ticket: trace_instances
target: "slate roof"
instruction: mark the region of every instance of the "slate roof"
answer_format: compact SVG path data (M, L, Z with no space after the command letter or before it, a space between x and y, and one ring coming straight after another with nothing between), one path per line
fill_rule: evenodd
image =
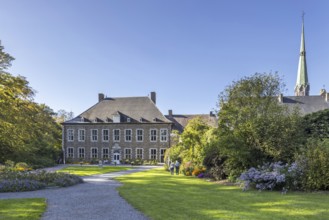
M215 115L205 114L184 115L177 114L174 114L172 115L165 115L166 118L170 120L174 124L172 129L174 130L178 130L181 133L187 125L189 121L195 118L200 117L204 122L210 126L217 127L217 119Z
M329 109L329 102L326 102L324 97L323 97L319 95L317 96L285 96L283 97L283 101L282 103L292 109L296 107L298 107L301 114L304 115L323 110L328 109Z
M97 103L93 106L78 116L71 120L64 122L64 124L79 123L93 122L94 123L100 122L111 123L113 122L113 115L120 115L121 122L129 122L129 117L131 123L171 123L159 110L153 102L149 97L123 97L118 98L106 98Z

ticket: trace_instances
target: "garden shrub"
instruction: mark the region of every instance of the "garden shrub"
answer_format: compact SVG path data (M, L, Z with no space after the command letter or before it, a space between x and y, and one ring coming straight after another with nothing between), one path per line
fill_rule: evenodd
M46 184L35 180L27 179L12 179L8 180L0 180L0 192L13 192L32 191L42 189L46 187Z
M321 141L317 141L311 140L308 144L306 151L301 155L299 157L297 161L303 165L303 171L304 173L302 177L302 186L304 190L329 190L329 140Z
M25 171L30 170L30 168L26 163L22 162L18 162L17 164L16 162L15 169L18 171Z
M244 181L244 190L246 190L250 188L250 187L255 188L259 190L264 190L283 189L281 188L285 186L285 181L286 177L284 173L285 173L286 165L284 165L280 162L275 162L277 163L267 163L262 166L258 167L258 169L257 169L253 167L251 168L247 171L241 174L240 179L240 180Z
M65 187L73 185L84 182L79 176L63 173L57 173L42 171L35 171L23 172L8 170L0 173L0 192L9 192L26 191L37 190L43 188L47 186L54 186ZM12 187L9 187L11 183Z

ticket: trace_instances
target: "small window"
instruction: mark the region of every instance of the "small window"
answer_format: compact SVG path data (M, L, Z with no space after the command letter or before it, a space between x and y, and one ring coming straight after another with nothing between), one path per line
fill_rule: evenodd
M97 142L98 140L98 130L96 129L92 129L91 132L91 141L93 142Z
M118 113L117 115L113 115L113 122L116 123L120 123L121 122L120 117L120 116Z
M85 148L79 148L78 150L78 154L79 158L85 158Z
M102 129L102 141L104 142L108 142L109 140L109 130L108 129L104 129L103 131Z
M130 123L131 122L131 118L127 118L127 122Z
M113 139L115 142L119 142L120 140L120 130L119 129L115 129L114 131L113 129Z
M131 148L125 148L125 152L124 150L125 155L124 153L125 159L130 159L128 160L132 159L132 157L131 150L132 152Z
M67 149L67 158L74 158L74 148L70 147Z
M157 140L157 130L155 129L151 129L150 132L150 141L152 142L156 142Z
M68 129L67 132L67 140L71 142L74 141L74 130L72 129Z
M104 159L108 159L109 157L109 148L103 148L102 153L102 158Z
M168 130L166 129L160 129L160 141L163 142L167 142L168 140Z
M91 148L91 158L98 158L98 149L96 148Z
M127 142L131 142L132 140L132 130L130 129L126 129L125 132L125 141Z
M136 159L143 159L143 149L141 148L136 148Z
M137 129L136 132L136 141L139 142L143 142L143 130L141 129Z
M83 129L79 129L78 132L78 141L85 141L85 130Z
M157 149L150 149L150 159L152 160L156 160L157 158Z

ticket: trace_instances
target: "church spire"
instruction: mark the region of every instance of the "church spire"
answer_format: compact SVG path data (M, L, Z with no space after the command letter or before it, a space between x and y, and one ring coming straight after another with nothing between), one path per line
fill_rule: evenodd
M305 13L303 11L302 20L302 26L301 41L300 52L298 68L297 76L297 80L295 88L295 96L309 96L310 85L309 85L307 72L306 55L305 45L304 26L304 15Z

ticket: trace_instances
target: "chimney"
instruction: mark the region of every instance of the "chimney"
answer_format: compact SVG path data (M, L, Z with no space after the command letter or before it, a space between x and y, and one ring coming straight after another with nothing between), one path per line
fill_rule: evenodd
M326 93L325 100L327 102L329 102L329 93Z
M279 103L283 103L283 94L281 93L278 97L278 99Z
M326 94L326 90L325 89L321 89L320 92L320 96L324 97L325 99L327 92Z
M104 94L103 93L99 93L98 96L98 100L100 103L103 99L104 101Z
M172 110L168 110L168 113L169 117L173 117L172 116L173 111Z
M151 99L155 105L156 103L156 92L152 92L150 93Z

